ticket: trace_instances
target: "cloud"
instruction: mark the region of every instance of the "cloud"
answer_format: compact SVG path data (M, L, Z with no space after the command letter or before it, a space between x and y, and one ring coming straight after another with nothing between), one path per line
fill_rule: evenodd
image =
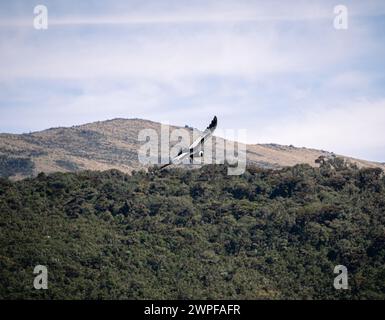
M333 0L313 1L299 0L284 1L278 0L240 0L236 1L232 0L194 1L164 1L160 2L155 0L145 1L112 1L107 5L101 5L96 1L89 0L81 4L74 0L67 1L63 4L51 0L47 0L43 3L48 7L50 14L50 22L53 26L74 25L119 25L150 24L168 24L240 22L290 21L330 19L334 8L338 4ZM0 25L7 26L31 26L31 19L30 14L34 5L26 1L14 1L15 5L11 4L1 4L8 8L4 12L14 13L14 17L4 16ZM376 16L385 14L385 4L381 1L365 1L353 0L346 4L350 15L354 17L361 16Z
M12 35L1 45L0 64L2 71L0 78L6 79L28 77L32 78L67 79L122 78L132 77L156 79L167 81L182 77L217 76L241 76L254 79L277 73L318 71L360 54L363 50L352 40L353 36L365 36L362 32L346 34L344 38L339 37L333 30L324 30L324 27L310 24L286 30L280 25L273 24L256 28L218 27L195 31L187 27L174 29L169 27L159 28L149 33L144 30L128 30L114 29L107 33L102 32L95 34L72 32L63 36L61 30L52 29L41 35L28 34L16 40L11 39ZM297 35L308 28L312 31L303 32L301 38Z
M366 74L362 72L352 71L347 71L334 75L329 79L325 85L327 89L340 90L362 90L369 87L375 79Z
M371 158L384 157L385 138L385 99L373 101L366 100L350 101L345 101L332 107L331 106L312 108L303 114L294 115L289 118L283 119L254 131L254 136L258 136L260 141L287 144L292 144L294 140L297 146L304 146L333 151L342 154L365 158Z

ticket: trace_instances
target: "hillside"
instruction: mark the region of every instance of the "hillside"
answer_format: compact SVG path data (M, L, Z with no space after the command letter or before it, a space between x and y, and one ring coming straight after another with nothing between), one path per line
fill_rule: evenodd
M333 166L323 164L317 169L304 164L277 170L250 168L242 176L227 176L225 165L207 166L197 170L172 169L164 171L140 172L128 175L118 171L42 174L35 178L15 182L0 178L0 299L384 299L385 251L385 179L380 169L358 169L336 160ZM347 267L349 274L349 290L335 290L333 286L334 267L341 264ZM33 290L33 267L41 264L48 268L48 290Z
M143 167L138 160L138 150L141 144L137 139L140 129L153 129L160 133L160 123L138 119L115 119L110 120L65 128L55 128L27 134L0 134L0 176L18 179L30 176L35 176L40 172L50 173L55 172L76 172L82 170L101 170L117 169L128 174L134 169L138 169ZM247 152L247 163L266 168L278 168L303 163L315 166L315 159L322 155L330 157L331 153L325 151L272 144L255 144L246 146ZM385 168L383 164L354 159L350 159L360 166ZM223 143L223 139L216 137L213 142ZM171 129L182 128L171 125Z

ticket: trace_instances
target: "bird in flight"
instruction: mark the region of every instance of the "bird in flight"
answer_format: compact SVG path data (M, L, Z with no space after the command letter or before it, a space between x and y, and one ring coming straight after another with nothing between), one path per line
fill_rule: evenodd
M217 126L217 118L215 115L214 117L210 124L197 139L190 145L188 149L184 151L181 149L178 154L178 155L171 159L170 163L168 163L160 167L160 169L163 169L168 166L172 164L179 164L187 157L191 158L190 159L190 163L192 163L194 157L202 157L203 155L203 146L206 140L212 135L215 130Z

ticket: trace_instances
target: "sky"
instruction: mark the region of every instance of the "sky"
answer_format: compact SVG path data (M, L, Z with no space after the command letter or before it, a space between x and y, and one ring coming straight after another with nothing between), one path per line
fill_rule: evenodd
M369 160L385 162L385 1L357 0L258 1L230 0L213 1L169 0L114 1L72 0L51 1L50 0L0 1L0 132L24 133L53 127L74 125L116 118L140 118L183 126L188 125L203 129L216 114L219 129L247 129L246 143L274 143L321 149ZM48 12L48 29L36 30L33 25L35 5L46 5ZM333 11L336 5L344 5L347 10L347 29L336 29L334 24L337 14Z

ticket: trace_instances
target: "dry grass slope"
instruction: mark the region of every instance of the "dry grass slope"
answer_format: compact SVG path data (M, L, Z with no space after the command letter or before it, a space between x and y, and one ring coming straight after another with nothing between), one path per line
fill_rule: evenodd
M144 168L139 162L137 153L141 144L138 140L139 131L143 129L153 129L160 133L161 123L138 119L114 119L65 128L64 127L54 128L28 134L0 134L0 176L18 179L36 175L40 172L72 172L82 170L96 170L101 171L111 169L118 169L129 174L132 170ZM247 161L266 168L276 168L294 165L300 163L305 163L315 166L315 160L320 156L331 157L332 153L319 150L272 144L255 144L247 146ZM384 164L344 157L349 161L355 162L361 167L380 167L385 169ZM221 145L225 142L220 138L216 138L212 143ZM171 125L171 129L182 128Z

